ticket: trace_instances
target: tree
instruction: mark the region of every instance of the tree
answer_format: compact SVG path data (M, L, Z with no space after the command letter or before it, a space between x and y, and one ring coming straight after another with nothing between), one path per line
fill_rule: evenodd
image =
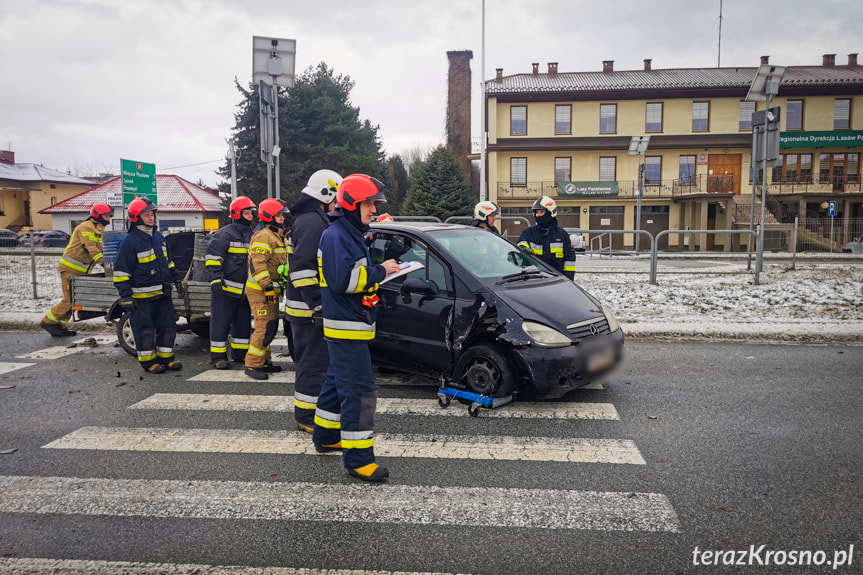
M350 93L354 85L350 77L337 74L323 62L297 76L293 88L279 90L279 145L282 151L280 157L280 197L291 203L298 195L312 173L319 169L331 169L345 176L352 173L364 173L383 180L387 179L386 161L376 126L359 118L359 109L350 104ZM267 198L266 165L260 158L260 139L258 89L255 85L246 90L235 82L243 96L235 117L235 138L239 153L237 164L238 192L257 201ZM230 179L230 165L228 161L218 172L224 177Z
M400 155L395 155L387 160L387 188L385 192L387 197L386 209L388 213L395 215L401 214L403 205L407 192L410 187L410 179L402 159Z
M474 206L474 201L468 185L464 181L461 171L450 150L444 146L439 146L431 154L426 162L418 168L412 178L413 183L407 194L402 210L402 214L435 216L443 220L451 216L471 214Z

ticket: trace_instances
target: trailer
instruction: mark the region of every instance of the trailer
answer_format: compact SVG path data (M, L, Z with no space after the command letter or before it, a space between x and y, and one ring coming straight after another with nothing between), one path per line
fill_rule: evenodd
M206 270L195 268L196 264L203 269L204 251L209 237L193 232L182 232L167 236L168 249L176 266L185 277L186 294L181 298L174 292L172 296L178 322L184 320L181 329L188 329L202 338L209 338L210 305L211 289L208 281L202 281L194 278L206 277ZM120 346L133 357L137 355L128 314L121 308L119 295L113 283L113 278L100 273L72 277L71 296L74 320L79 321L103 316L107 324L114 326ZM106 263L106 268L112 270L112 261Z

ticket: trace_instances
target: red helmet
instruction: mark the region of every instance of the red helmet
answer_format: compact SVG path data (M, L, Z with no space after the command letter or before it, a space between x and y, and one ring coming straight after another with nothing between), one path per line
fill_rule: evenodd
M241 196L231 202L229 210L229 215L231 219L237 220L241 218L242 211L249 209L255 210L256 207L253 201L249 197Z
M152 201L147 198L142 198L138 197L131 202L127 208L128 218L130 222L136 223L140 221L140 215L145 212L157 210L157 206Z
M355 174L345 177L338 188L337 195L337 205L343 209L349 211L353 211L357 209L358 205L364 201L386 202L386 198L383 192L384 184L375 178L362 174Z
M90 208L90 217L107 224L114 215L114 208L105 203L97 203Z
M282 199L270 198L262 201L258 207L258 214L260 221L267 222L273 222L276 215L281 213L285 214L289 213L287 205Z
M390 223L395 222L395 220L393 216L388 213L384 213L377 216L377 217L375 221L379 223Z

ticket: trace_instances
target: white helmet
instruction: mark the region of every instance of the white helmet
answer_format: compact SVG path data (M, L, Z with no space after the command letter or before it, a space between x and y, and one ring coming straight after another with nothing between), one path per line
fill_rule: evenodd
M474 211L474 219L485 221L489 215L497 215L500 211L497 205L490 201L484 201L476 204Z
M548 196L540 196L534 203L531 208L532 211L542 210L546 210L551 217L556 217L557 213L557 205L554 199Z
M317 171L311 175L306 186L301 193L308 195L323 203L328 204L336 200L336 193L338 188L342 181L342 177L337 173L331 170L323 169Z

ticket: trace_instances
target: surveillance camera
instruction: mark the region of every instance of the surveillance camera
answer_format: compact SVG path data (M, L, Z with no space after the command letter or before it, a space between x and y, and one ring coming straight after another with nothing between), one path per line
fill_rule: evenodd
M768 121L772 122L776 120L776 118L773 112L768 110L766 113L766 117Z

